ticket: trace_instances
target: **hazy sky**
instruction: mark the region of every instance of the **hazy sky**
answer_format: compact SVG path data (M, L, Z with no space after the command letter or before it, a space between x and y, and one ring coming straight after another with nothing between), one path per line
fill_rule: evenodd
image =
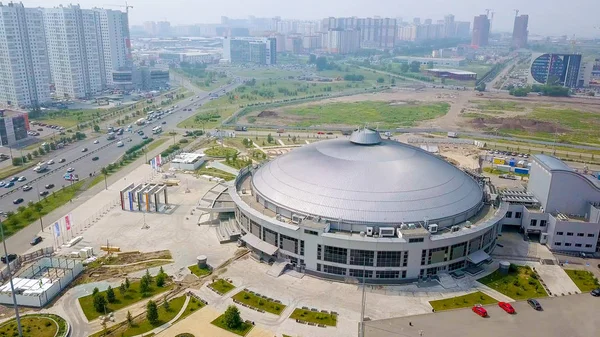
M593 27L600 26L600 0L412 0L224 0L129 0L128 3L135 7L129 11L131 24L140 24L146 21L168 20L173 24L218 23L222 15L232 18L244 18L250 15L261 17L279 16L292 19L318 19L330 16L367 16L400 17L407 21L415 17L436 19L442 19L445 14L454 14L457 20L472 22L474 15L485 13L486 8L494 9L495 15L492 30L512 31L514 9L519 9L522 14L529 14L529 29L532 34L594 36L600 36L600 29ZM126 1L116 0L75 0L71 3L79 3L83 8L102 7L120 9L110 5L123 5ZM50 0L22 0L26 7L65 5L70 1Z

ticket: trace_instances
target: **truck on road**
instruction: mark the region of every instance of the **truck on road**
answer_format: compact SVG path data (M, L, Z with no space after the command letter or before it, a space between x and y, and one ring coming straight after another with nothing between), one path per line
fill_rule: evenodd
M247 127L243 126L236 126L235 129L235 131L247 131Z
M48 171L48 164L43 162L40 162L33 170L38 173L41 173L46 171L47 169Z

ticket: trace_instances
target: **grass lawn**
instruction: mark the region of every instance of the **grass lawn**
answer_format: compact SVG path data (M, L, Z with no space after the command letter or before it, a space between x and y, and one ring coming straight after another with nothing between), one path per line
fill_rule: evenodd
M297 308L290 316L289 318L293 319L297 319L318 324L322 324L332 326L337 326L337 316L335 315L329 314L313 311Z
M517 176L525 176L525 177L529 176L528 174L524 174L512 172L508 172L497 169L495 169L491 167L484 167L483 170L484 172L496 175L507 174L509 174Z
M498 301L491 297L479 291L477 292L461 296L455 297L439 300L429 302L432 307L437 311L453 309L460 308L470 307L476 304L480 304L484 305L488 304L497 303Z
M210 168L202 167L194 172L197 175L208 175L226 180L227 181L235 179L234 175L224 171L214 168Z
M15 214L10 216L5 220L3 221L4 227L4 232L5 236L10 236L32 223L39 221L39 214L43 216L64 205L73 199L85 181L82 181L75 183L71 186L68 185L69 183L65 181L66 188L56 191L43 198L39 203L42 207L38 214L38 212L34 206L20 206Z
M234 285L230 283L223 279L217 279L217 280L209 285L211 287L222 294L225 294L234 289L235 287Z
M594 274L588 271L580 270L574 270L564 269L567 274L573 281L582 292L587 292L595 289L600 288L600 284L597 278L594 277Z
M236 334L242 336L244 336L252 329L253 325L244 322L236 329L231 329L227 327L223 319L223 315L221 315L210 323L218 327Z
M133 319L135 320L130 328L126 323L125 323L109 329L108 334L103 334L102 330L90 336L91 337L98 337L102 336L111 337L129 337L139 335L148 332L172 320L181 310L185 302L186 296L181 296L169 300L170 310L166 311L162 302L157 303L158 307L159 321L153 325L147 320L145 314Z
M224 158L228 156L230 157L238 153L238 150L234 148L228 147L224 147L219 145L217 146L213 146L210 148L205 150L204 153L208 156L220 158Z
M236 160L231 159L228 161L223 161L222 163L231 167L235 169L241 169L252 164L252 161L250 160L236 158Z
M204 307L205 305L204 303L193 297L191 297L187 307L186 306L185 310L176 322L178 322L182 320L196 311Z
M23 333L23 337L54 337L60 328L51 319L37 315L35 316L21 316L21 324ZM0 336L18 336L18 331L15 318L1 325L0 326Z
M516 102L511 101L491 100L474 100L469 103L475 103L477 108L482 110L499 111L497 110L504 111L525 111L525 106Z
M137 302L169 290L173 288L173 283L160 288L152 284L150 291L146 296L142 296L139 290L140 284L139 280L130 283L130 287L123 297L117 288L114 289L116 301L107 305L107 312L115 311L128 306ZM91 321L104 314L104 312L100 313L95 310L93 303L93 295L88 295L78 299L82 309L87 319ZM106 296L106 291L100 292Z
M168 138L160 138L151 143L147 146L147 152L149 152L157 148L170 139Z
M211 270L207 268L200 268L196 265L193 265L188 267L188 269L195 275L199 277L205 276L210 274L211 272Z
M274 67L270 67L244 68L239 68L228 68L231 73L237 76L253 78L278 78L292 76L298 76L302 74L302 72L297 70L293 70L281 69Z
M444 115L448 112L450 105L446 103L418 104L409 103L393 105L388 102L369 101L344 103L331 103L320 105L288 107L283 108L283 112L279 113L279 118L285 118L286 114L295 117L289 121L289 125L304 127L319 125L340 125L353 126L379 122L379 126L385 128L393 128L403 126L413 126L419 121L433 119ZM263 118L255 117L258 121ZM253 113L255 116L259 113Z
M478 281L503 294L515 300L524 300L530 298L548 297L548 296L545 290L529 266L519 266L511 265L509 273L507 275L501 274L498 269L491 274L482 278L478 279Z
M242 291L232 297L233 299L248 305L255 308L260 309L273 314L280 315L283 310L285 309L285 305L264 299L246 291Z

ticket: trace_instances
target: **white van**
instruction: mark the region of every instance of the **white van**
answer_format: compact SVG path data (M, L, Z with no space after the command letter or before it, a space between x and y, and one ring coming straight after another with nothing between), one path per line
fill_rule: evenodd
M117 144L118 147L123 147L124 145L125 144L121 141L120 140Z

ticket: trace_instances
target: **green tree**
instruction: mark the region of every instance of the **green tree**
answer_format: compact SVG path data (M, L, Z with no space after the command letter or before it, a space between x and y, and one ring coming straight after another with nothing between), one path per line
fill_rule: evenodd
M377 83L384 83L385 81L386 80L382 77L380 77L377 79Z
M116 299L116 297L113 288L110 286L109 286L106 292L107 301L110 303L114 303Z
M125 284L123 283L121 283L119 287L119 292L121 296L124 296L127 290Z
M139 288L142 295L142 296L146 296L149 291L150 291L150 285L147 278L143 277L142 278L140 281L140 286Z
M326 57L325 56L321 56L317 58L316 58L315 62L317 70L317 71L321 71L326 70L329 68L329 63Z
M95 294L99 293L99 290L96 286L93 290L93 295L97 295Z
M420 66L421 66L420 62L416 61L412 61L410 64L410 71L413 72L419 72L420 70Z
M93 128L95 132L100 132L100 126L98 124L94 124Z
M128 325L130 328L133 324L133 319L132 315L130 311L127 311L127 319L126 317L128 324Z
M480 92L484 92L486 89L486 84L483 82L481 82L475 89Z
M154 325L158 323L159 319L159 315L157 306L155 302L151 300L150 300L147 305L147 311L146 315L147 319L150 323Z
M155 281L157 287L163 287L165 284L166 280L166 276L168 276L163 272L161 272L156 276Z
M22 158L18 157L13 157L12 162L13 166L20 166L24 163L23 162Z
M400 66L400 71L403 73L405 73L409 71L410 67L408 64L405 63Z
M317 58L315 54L311 54L310 53L309 58L307 62L308 64L312 64L316 63Z
M94 309L99 313L103 313L105 312L105 308L107 303L105 298L103 294L99 293L95 293L97 294L93 295L93 301Z
M227 309L223 315L223 319L225 323L226 326L230 329L235 329L239 327L242 323L242 321L239 310L236 306L232 305L230 305Z
M107 176L109 173L108 169L106 167L102 167L100 171L101 171L101 174L103 174L105 183L105 188L107 191Z
M396 81L395 78L391 78L390 83L392 84L390 85L395 85Z
M164 298L164 302L163 307L165 310L165 311L169 312L171 308L170 307L169 300L168 302L167 297L165 294Z
M267 141L268 143L272 143L273 142L273 138L271 134L269 133L267 136Z

